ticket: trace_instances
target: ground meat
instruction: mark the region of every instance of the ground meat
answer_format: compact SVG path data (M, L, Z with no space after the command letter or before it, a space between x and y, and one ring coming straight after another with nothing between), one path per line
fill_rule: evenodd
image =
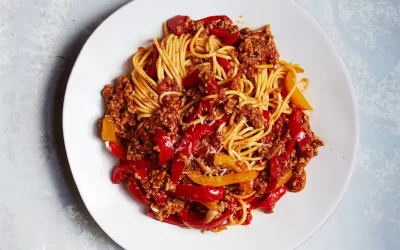
M167 77L158 84L157 89L158 93L160 93L160 94L164 92L175 91L179 91L179 87L176 81L172 79L167 76Z
M158 118L159 124L160 124L169 131L173 133L179 132L178 131L178 129L179 121L182 120L182 103L178 97L177 99L173 99L159 110L156 113L156 117Z
M205 165L213 166L214 158L215 153L222 147L223 137L221 133L216 133L205 137L195 146L194 150L193 155L204 160Z
M270 64L274 65L278 64L279 60L279 53L274 42L272 34L268 25L266 28L261 31L252 31L247 28L241 29L241 41L240 39L238 58L242 64L240 70L246 75L248 79L251 79L256 71L253 66L263 64Z
M172 188L171 187L169 180L170 180L169 176L165 170L153 169L155 170L151 170L149 174L149 182L152 188L156 190L160 190L160 189L164 191L168 191Z
M127 149L127 159L130 160L136 160L141 159L146 157L146 155L149 155L153 153L153 149L154 145L150 142L152 141L147 141L143 143L138 140L135 138L131 138Z
M251 65L260 64L269 64L276 65L279 61L279 53L277 49L271 32L268 25L267 28L260 31L251 31L247 28L241 30L241 42L239 46L239 53L238 58L242 63Z
M260 155L261 157L265 157L266 160L270 160L273 156L278 155L280 155L284 149L285 145L284 143L280 142L280 140L276 140L271 146L267 144L264 144L261 150Z
M107 112L105 117L112 119L117 128L117 133L118 137L128 139L132 137L134 131L138 125L136 117L136 109L131 101L131 98L133 94L132 81L127 77L119 77L116 81L116 87L110 84L105 86L103 92L103 96L105 100L107 108Z
M270 183L272 181L268 174L268 172L264 170L265 171L261 171L258 176L253 182L253 188L255 192L256 190L256 198L262 198L267 191L268 183Z
M228 100L224 107L225 112L229 114L232 114L235 108L237 101L236 99L232 98L228 99Z
M237 119L239 121L245 118L249 121L250 125L257 129L260 128L264 128L265 120L261 111L261 110L248 104L247 104L242 107L243 108L238 109L237 116L236 120Z
M306 184L306 172L303 166L302 168L298 168L293 171L293 174L291 178L287 184L288 190L292 192L298 192L304 189L304 188Z
M156 216L159 220L162 220L170 215L174 214L179 213L183 210L185 203L183 200L175 198L168 198L168 200L163 204L157 204L153 203L151 207L154 212L155 212Z

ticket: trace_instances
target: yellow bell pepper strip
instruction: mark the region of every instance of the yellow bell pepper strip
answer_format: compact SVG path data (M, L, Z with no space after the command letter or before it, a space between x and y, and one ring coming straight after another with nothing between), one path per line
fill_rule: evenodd
M102 139L105 141L115 142L117 139L115 134L117 133L116 127L114 123L111 118L105 118L103 119L102 128Z
M251 181L247 181L249 182L245 182L239 183L241 190L243 190L247 195L252 193L253 191L253 182Z
M293 103L294 104L301 109L306 110L313 110L312 106L297 86L290 98L290 99ZM292 72L289 72L286 77L285 82L286 91L289 92L296 84L294 78L295 80L295 78Z
M252 171L241 173L230 174L226 174L222 176L207 176L203 175L198 171L193 170L186 173L191 180L196 183L200 185L210 186L217 187L221 187L227 185L235 184L250 181L255 179L258 175L258 171Z
M217 153L214 158L214 165L218 167L220 167L227 168L227 169L235 171L239 173L242 172L244 172L248 169L246 168L245 168L239 164L237 164L237 160L232 157L228 155L221 153Z
M201 202L202 204L210 210L218 210L218 206L217 202Z

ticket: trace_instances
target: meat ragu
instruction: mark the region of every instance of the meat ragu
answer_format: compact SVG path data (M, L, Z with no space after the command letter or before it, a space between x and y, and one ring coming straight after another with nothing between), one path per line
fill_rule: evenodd
M303 111L313 109L296 85L298 75L304 71L298 64L291 64L281 60L269 25L256 30L240 29L226 16L211 16L196 21L187 16L175 16L164 23L164 38L154 40L154 44L147 48L140 48L133 58L134 69L130 77L126 76L119 77L114 84L105 85L103 95L107 110L100 123L103 139L112 153L120 159L120 165L115 168L112 178L114 184L124 183L137 201L149 207L148 216L155 219L178 226L218 232L230 225L249 225L252 219L251 210L258 209L271 214L276 203L287 191L300 192L306 185L306 167L310 160L318 154L318 147L324 144L311 130L309 118Z

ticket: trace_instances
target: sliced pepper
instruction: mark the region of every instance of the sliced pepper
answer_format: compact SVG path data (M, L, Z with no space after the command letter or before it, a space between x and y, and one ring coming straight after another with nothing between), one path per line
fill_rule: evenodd
M280 198L286 193L287 189L287 187L285 186L283 186L278 189L272 191L264 201L262 201L258 208L267 213L271 213L272 212L275 205Z
M190 157L196 145L203 136L209 133L213 132L213 128L211 126L204 124L200 124L189 127L185 133L182 137L180 141L173 160L173 164L171 174L171 180L175 185L179 181L185 166L184 159Z
M115 142L117 141L116 134L117 130L115 125L112 119L110 118L104 118L102 122L102 138L104 141Z
M167 21L167 25L170 30L176 35L181 35L186 33L193 28L189 26L188 27L184 27L184 25L189 18L188 16L177 15L177 16L171 18Z
M168 197L167 196L165 193L157 192L153 194L152 193L152 197L157 204L164 204L167 200Z
M217 57L217 60L218 62L224 70L226 72L230 71L229 70L233 68L233 67L229 60L225 59L226 58Z
M219 188L203 186L196 186L188 184L178 184L177 183L175 192L172 195L186 200L202 202L212 202L220 200L224 197L224 188L222 187Z
M127 185L128 189L133 196L141 203L145 205L150 205L151 203L151 201L145 197L145 193L144 192L140 187L136 179L132 177L129 177L128 180Z
M160 164L164 164L166 163L173 157L174 151L173 143L171 138L168 133L162 130L158 130L155 134L154 138L153 139L159 148L159 152L158 163Z
M185 167L185 161L184 163L183 159L179 159L178 157L175 157L173 161L172 169L171 174L171 180L175 185L180 179L182 174Z
M184 89L188 90L186 89L194 88L196 85L201 83L201 80L199 76L200 72L200 71L196 69L189 74L182 80L182 84L184 88Z
M290 99L296 106L304 110L313 110L312 106L297 86L290 98ZM291 92L290 91L296 84L294 78L295 80L295 78L292 72L289 72L286 77L285 82L285 87L287 92Z
M274 155L270 160L269 165L269 171L270 175L274 180L278 179L282 171L282 160L281 162L279 156Z
M269 122L271 119L271 115L269 111L267 110L263 110L263 115L265 122L267 128L269 124Z
M232 24L232 21L228 16L224 15L214 15L216 16L211 16L200 19L195 22L202 22L206 25L211 23L219 21L224 20L230 21Z
M210 210L218 210L218 206L217 202L201 202L202 204Z
M271 177L275 180L276 180L281 176L283 169L287 163L287 161L289 158L294 148L296 143L296 139L292 139L286 144L286 149L284 154L279 156L276 155L272 157L269 163L269 172Z
M212 125L215 130L219 128L221 125L222 124L226 122L230 119L230 116L226 114L223 116L213 124Z
M207 230L215 229L220 227L223 226L231 214L235 213L233 209L229 208L219 217L215 219L208 223L204 223L204 219L200 218L192 213L189 212L189 207L187 204L183 210L182 209L181 218L182 220L185 225L191 228Z
M159 52L156 46L153 44L152 46L153 50L153 54L152 59L148 64L146 67L145 71L146 73L149 77L154 79L157 75L157 73L156 66L159 55Z
M252 171L241 173L230 174L226 174L222 176L209 176L203 175L198 171L193 171L193 170L186 173L191 180L196 183L200 185L210 186L217 187L221 187L227 185L233 184L250 181L255 179L258 175L258 171Z
M289 127L291 136L298 142L300 148L303 148L310 141L310 137L306 132L303 126L303 123L302 118L304 114L303 113L300 109L295 109L292 113L290 118L289 121Z
M212 35L219 37L226 37L230 35L228 34L230 34L228 30L216 27L213 27L213 28L209 30L209 34Z
M110 142L106 142L106 146L108 143L108 147L112 153L120 159L123 160L125 160L127 156L125 151L114 141L108 141Z
M189 157L192 153L195 146L204 135L208 134L213 132L213 128L211 126L204 124L198 124L188 128L185 133L182 137L180 141L179 146L176 152L176 154L177 154L181 153L187 157Z
M186 120L187 122L191 122L196 119L200 118L204 113L206 110L206 101L203 101L199 103L199 104L187 118Z
M244 191L246 195L247 194L251 194L253 191L253 181L247 181L249 182L245 182L239 183L240 189Z
M235 44L238 40L240 36L240 33L238 32L234 32L236 33L233 33L223 38L223 43L226 45L231 45Z
M152 164L145 160L138 160L136 161L130 161L130 163L122 163L114 170L112 178L112 182L115 184L119 184L120 183L129 175L134 175L136 172L142 181L147 181L148 177L148 171L150 164L153 166Z
M289 170L284 173L284 174L279 177L277 181L269 182L267 185L265 192L270 192L278 188L279 188L287 183L291 178L293 174L293 171L291 170Z
M214 159L214 165L218 167L221 167L226 168L230 170L236 171L238 173L243 172L247 170L247 168L243 168L242 165L238 164L237 163L236 159L228 155L221 153L216 153Z
M202 84L205 86L207 95L208 94L213 94L217 92L217 91L220 87L215 78L211 73L207 73L203 74L203 78L204 79L200 78L200 70L196 69L185 77L182 81L182 85L186 90L192 88L196 87L197 85Z

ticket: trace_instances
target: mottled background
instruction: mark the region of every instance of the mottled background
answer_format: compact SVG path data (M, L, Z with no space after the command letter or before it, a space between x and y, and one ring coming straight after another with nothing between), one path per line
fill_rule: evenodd
M71 175L63 145L61 122L62 102L67 79L79 51L93 30L109 15L128 1L121 0L0 0L0 199L0 250L17 249L41 250L50 249L60 250L69 249L121 249L95 223L84 206ZM298 0L316 19L328 34L342 57L350 74L355 88L360 111L361 135L357 164L349 189L334 215L313 237L301 246L301 250L310 249L351 250L400 249L400 67L400 0Z

